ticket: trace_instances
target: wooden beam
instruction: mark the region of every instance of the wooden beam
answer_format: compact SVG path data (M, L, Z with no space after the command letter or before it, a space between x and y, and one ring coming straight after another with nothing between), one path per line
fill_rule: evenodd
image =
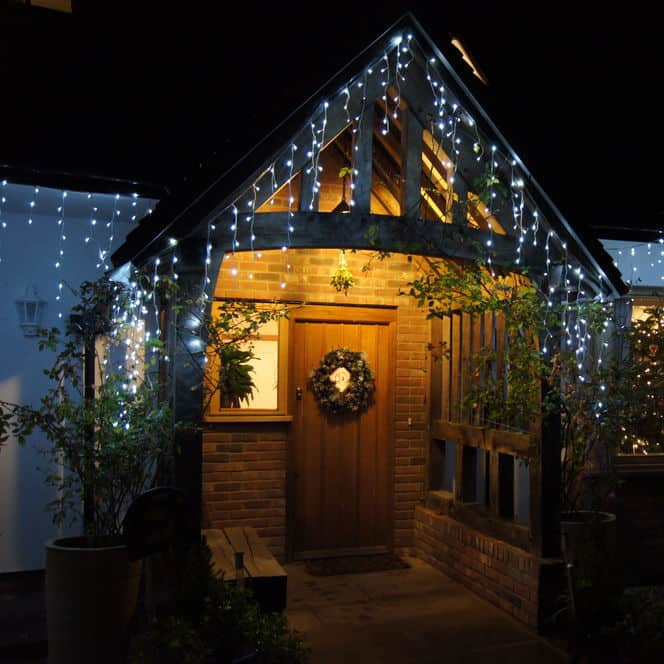
M434 420L431 425L432 438L442 440L461 443L465 445L522 457L527 459L533 452L532 434L506 431L468 424L439 420Z
M437 221L405 220L401 217L392 217L387 215L327 213L295 213L290 219L287 212L257 213L254 222L255 239L253 245L255 250L279 249L284 246L288 225L293 227L289 247L294 248L338 248L376 250L440 257L461 258L474 260L484 255L485 244L490 234L475 229L461 228ZM493 235L494 263L509 265L514 255L515 243L510 237ZM228 252L233 248L233 233L229 217L224 217L225 223L218 223L212 241L213 245L225 247ZM241 236L240 250L248 247L246 238Z

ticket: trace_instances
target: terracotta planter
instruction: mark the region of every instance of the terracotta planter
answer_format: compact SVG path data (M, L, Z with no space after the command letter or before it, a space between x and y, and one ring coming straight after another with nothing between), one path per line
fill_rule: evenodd
M109 541L107 546L89 546L86 538L66 538L48 541L46 545L46 572L45 576L49 664L117 664L125 661L128 638L128 626L137 604L142 565L142 561L130 562L126 546Z

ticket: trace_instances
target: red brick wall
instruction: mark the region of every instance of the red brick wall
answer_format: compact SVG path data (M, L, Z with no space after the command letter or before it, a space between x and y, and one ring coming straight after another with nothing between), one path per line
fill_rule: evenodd
M554 570L554 566L519 549L483 534L449 517L423 507L417 507L415 511L415 554L521 621L533 627L539 626L547 616L547 609L542 606L551 600L550 594L555 591L560 577L545 577L549 571L560 574L560 569Z
M286 514L286 446L287 430L283 424L278 426L258 423L236 424L213 424L204 434L203 451L203 523L205 527L217 527L251 525L256 528L274 555L283 560L285 556Z
M371 260L371 270L363 274L361 267L372 257L368 252L346 253L347 263L359 282L346 295L336 292L329 283L331 274L338 264L338 250L292 250L287 252L269 251L254 255L237 253L224 261L215 293L217 297L271 298L318 303L393 306L397 308L396 380L395 393L394 541L396 549L407 550L413 546L414 508L424 496L427 429L428 360L425 347L429 339L429 323L410 297L398 294L418 273L418 262L401 255L394 255L382 261ZM203 471L203 513L207 527L220 527L237 524L252 525L265 539L276 558L284 560L287 552L286 531L286 454L289 425L285 423L217 423L209 423L204 436Z

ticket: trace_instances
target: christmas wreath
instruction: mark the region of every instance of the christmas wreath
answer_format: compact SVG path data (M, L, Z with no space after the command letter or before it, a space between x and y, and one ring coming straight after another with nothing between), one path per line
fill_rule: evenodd
M352 351L345 347L340 347L327 353L322 359L319 366L311 373L311 387L321 409L331 414L358 413L366 409L371 403L375 388L374 376L363 353Z

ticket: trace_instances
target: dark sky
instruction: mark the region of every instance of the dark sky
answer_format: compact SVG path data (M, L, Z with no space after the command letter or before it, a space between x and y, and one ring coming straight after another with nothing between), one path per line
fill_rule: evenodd
M664 228L664 133L659 105L663 60L657 4L639 0L623 3L570 1L546 2L415 2L385 9L386 3L262 4L213 1L165 2L87 2L73 16L13 7L0 12L0 163L140 179L173 187L215 151L233 162L409 9L437 43L444 43L451 33L461 36L487 75L494 122L567 217L577 224Z

